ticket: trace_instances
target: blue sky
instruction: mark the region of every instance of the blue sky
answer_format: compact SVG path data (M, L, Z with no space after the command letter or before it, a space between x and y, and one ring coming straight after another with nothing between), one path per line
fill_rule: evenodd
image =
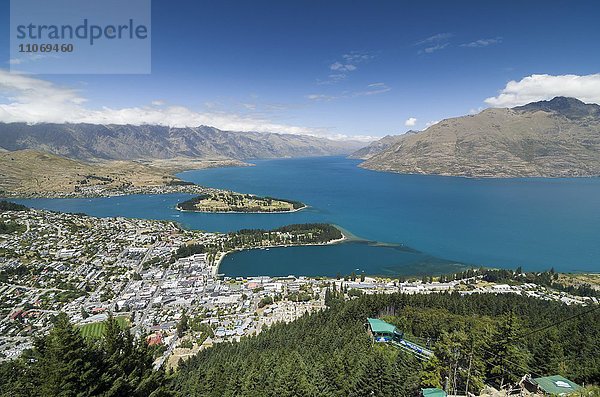
M491 105L513 105L511 101L483 101L498 94L511 81L522 82L515 95L519 98L543 98L572 89L584 100L595 101L597 81L594 75L599 74L600 3L596 1L436 1L411 3L398 1L170 1L154 0L152 4L152 73L147 75L38 75L29 77L45 81L48 89L69 89L85 100L85 109L115 109L144 108L148 112L173 106L184 107L191 112L209 116L199 119L223 128L257 129L312 133L328 136L378 136L401 133L411 128L422 129L430 122L475 111ZM2 0L0 12L0 59L4 60L0 70L9 68L8 1ZM10 105L15 98L1 91L19 84L6 81L12 77L3 72L0 77L0 101ZM590 78L569 89L559 77L565 75ZM529 83L521 81L530 75L549 75ZM540 92L526 91L541 84Z

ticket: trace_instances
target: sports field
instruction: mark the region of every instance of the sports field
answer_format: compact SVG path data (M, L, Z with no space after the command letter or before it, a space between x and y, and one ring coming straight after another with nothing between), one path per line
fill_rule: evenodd
M104 331L105 327L105 323L103 320L102 322L98 322L84 325L80 327L81 334L85 337L97 338L101 337ZM125 328L129 326L129 320L125 317L115 317L115 319L121 327Z

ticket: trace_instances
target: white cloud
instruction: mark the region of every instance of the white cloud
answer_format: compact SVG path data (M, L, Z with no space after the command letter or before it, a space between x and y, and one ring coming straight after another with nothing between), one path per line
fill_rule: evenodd
M413 117L411 117L407 119L404 124L408 127L412 127L416 125L417 119Z
M390 86L389 88L385 83L375 83L373 84L369 84L367 90L353 92L350 96L354 97L363 96L368 96L381 94L387 92L391 90Z
M342 55L342 58L348 63L356 64L370 60L374 58L374 56L370 54L366 53L362 53L357 51L352 51L352 52Z
M391 90L385 83L373 83L367 85L367 89L363 90L351 91L347 91L342 93L338 95L314 94L307 95L306 98L313 101L330 101L338 99L343 99L382 94Z
M317 82L318 85L328 85L337 83L346 79L347 75L344 73L331 73L333 74L329 74L327 79L326 80L322 80L318 79Z
M352 71L356 70L357 66L350 64L343 64L339 62L336 62L330 65L330 70L344 72L348 71Z
M440 122L440 120L436 120L434 121L430 121L425 124L425 128L429 128L431 126L436 124Z
M419 41L415 43L415 46L424 46L419 51L418 49L418 54L422 54L425 53L429 54L434 52L445 48L449 46L448 40L454 35L451 33L447 32L445 33L439 33Z
M167 103L165 101L161 100L155 100L150 103L154 106L163 106Z
M242 103L241 106L248 110L253 111L257 109L257 105L253 103Z
M453 34L449 32L445 32L443 33L439 33L417 42L414 44L417 46L444 41L445 41L453 37Z
M351 136L343 134L334 134L328 137L333 140L352 140L364 142L372 142L378 140L382 138L381 136L359 135L353 135Z
M310 94L305 97L308 99L314 101L326 101L331 100L336 98L337 97L333 96L322 94Z
M91 108L85 106L87 99L81 95L80 91L67 87L57 85L51 82L26 75L13 73L0 69L0 122L53 123L131 124L136 125L149 124L176 127L192 127L207 125L226 130L243 131L273 132L330 137L330 132L323 129L289 125L277 123L263 117L242 115L216 111L199 113L182 106L158 106L163 101L154 101L153 105L124 108L113 108L109 107Z
M506 84L505 88L501 90L498 96L485 99L485 103L493 107L511 107L523 105L532 102L551 99L557 96L562 96L573 97L587 103L595 103L600 104L600 74L582 75L561 75L535 74L526 77L518 81L511 81Z
M450 43L442 43L434 46L424 48L424 49L418 51L419 54L426 53L432 53L439 50L446 48L449 44Z
M49 58L59 58L59 55L55 54L48 54L50 53L43 54L31 53L29 54L24 54L23 57L19 58L15 58L9 59L8 63L12 66L20 65L25 63L38 61L39 60Z
M498 44L502 42L502 38L500 37L495 37L497 38L481 39L472 42L466 43L460 45L461 47L476 48L485 47L491 45Z
M342 55L343 62L337 61L329 65L329 69L335 73L330 74L326 80L317 79L317 84L323 85L326 84L334 84L346 79L348 75L348 72L352 72L357 70L360 63L368 61L375 57L371 54L354 51Z

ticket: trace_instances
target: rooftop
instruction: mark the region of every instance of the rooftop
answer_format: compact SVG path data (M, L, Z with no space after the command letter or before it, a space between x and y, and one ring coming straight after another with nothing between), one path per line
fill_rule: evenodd
M422 388L422 393L423 397L445 397L448 395L445 391L438 388L424 388L423 390Z
M377 333L394 333L394 332L396 328L395 326L384 321L379 319L369 318L368 317L368 322L372 332Z
M559 375L555 375L546 377L534 378L534 380L543 391L550 394L554 395L569 394L582 388L579 385Z

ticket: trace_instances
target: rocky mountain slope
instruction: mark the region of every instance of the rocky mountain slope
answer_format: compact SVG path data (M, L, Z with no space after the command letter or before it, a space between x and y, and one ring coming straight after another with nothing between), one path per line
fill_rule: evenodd
M478 114L448 119L442 121L417 134L402 135L395 138L395 142L367 159L361 166L370 169L403 173L430 174L475 177L553 177L600 176L600 105L586 104L574 98L557 97L549 101L541 101L510 109L502 108L487 109Z
M366 160L382 152L401 140L404 135L388 135L376 141L371 143L367 146L360 149L350 155L349 158ZM415 134L419 132L410 130L404 134Z
M347 154L363 146L358 142L339 141L300 135L248 132L223 131L215 128L203 126L194 128L173 128L160 126L140 125L44 124L29 125L24 123L0 123L0 147L11 151L27 149L38 150L77 159L109 159L120 160L143 159L197 158L204 159L239 159L315 156Z

